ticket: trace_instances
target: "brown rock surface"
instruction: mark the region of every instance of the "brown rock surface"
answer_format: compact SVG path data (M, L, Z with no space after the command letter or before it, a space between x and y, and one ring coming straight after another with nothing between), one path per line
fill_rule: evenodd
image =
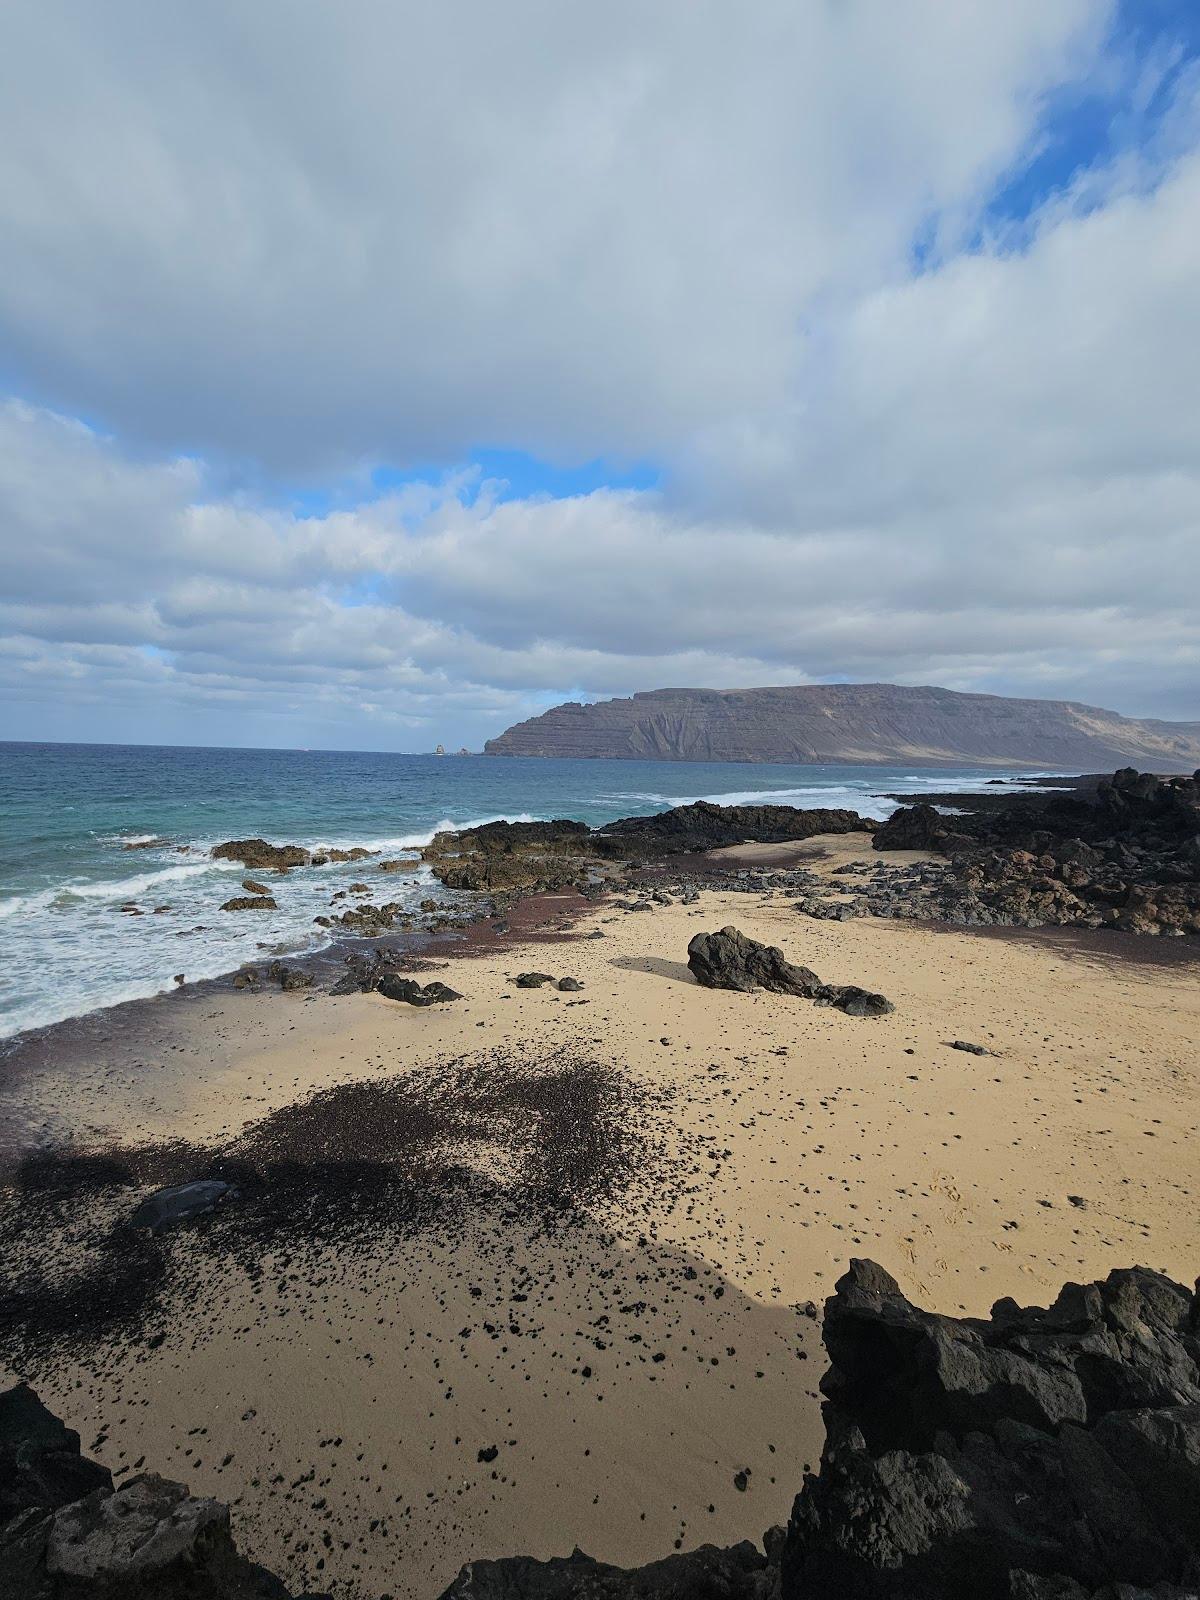
M764 762L951 762L965 760L991 765L1031 764L1089 771L1132 759L1161 770L1186 771L1200 763L1200 724L1138 720L1078 703L961 693L930 686L913 687L883 684L839 684L735 690L661 689L588 705L567 703L510 728L484 746L490 755Z

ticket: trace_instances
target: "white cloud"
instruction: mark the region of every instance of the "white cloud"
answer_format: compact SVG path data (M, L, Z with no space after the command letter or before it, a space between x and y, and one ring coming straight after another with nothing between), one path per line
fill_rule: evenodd
M6 81L0 101L0 341L29 392L67 410L101 417L127 439L263 461L300 473L337 461L458 455L480 441L569 454L668 452L708 425L787 400L795 378L798 322L824 301L846 299L903 269L914 230L930 216L966 215L1031 135L1041 95L1094 59L1109 6L1086 0L876 4L871 0L750 0L734 14L719 0L614 0L600 8L537 0L416 7L389 0L262 0L187 6L38 0L6 18Z
M19 21L12 92L0 97L0 333L28 390L56 403L0 405L0 686L21 735L202 738L333 745L477 740L556 697L686 683L721 685L877 677L1088 699L1134 713L1200 716L1200 395L1192 371L1200 330L1200 160L1195 75L1173 78L1173 113L1105 170L1085 172L1021 226L990 230L979 209L993 182L1035 148L1042 97L1091 66L1126 83L1134 128L1165 68L1099 56L1107 5L756 4L732 13L714 4L406 8L358 1L338 10L266 0L254 7L84 9L46 0ZM381 494L369 488L373 463L465 458L472 442L515 444L541 455L653 454L665 471L662 490L504 500L468 469ZM301 517L253 487L274 469L317 479L348 466L335 511ZM909 246L929 222L938 248L919 272ZM64 413L103 415L111 436Z

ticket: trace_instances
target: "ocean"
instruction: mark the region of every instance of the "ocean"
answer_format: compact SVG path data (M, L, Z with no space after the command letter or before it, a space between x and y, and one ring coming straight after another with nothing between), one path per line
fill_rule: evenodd
M990 778L1021 775L965 766L954 771L853 765L798 766L503 758L375 753L132 746L0 743L0 1038L101 1007L171 989L177 972L192 980L217 976L249 961L318 948L331 937L312 920L329 909L330 894L356 881L372 881L373 899L412 902L444 893L426 870L372 880L373 862L335 864L268 878L278 911L237 914L218 910L247 874L238 863L211 860L209 850L223 839L261 836L273 842L397 853L422 845L438 830L491 820L569 817L595 824L698 800L848 807L881 818L894 808L885 791L972 789Z

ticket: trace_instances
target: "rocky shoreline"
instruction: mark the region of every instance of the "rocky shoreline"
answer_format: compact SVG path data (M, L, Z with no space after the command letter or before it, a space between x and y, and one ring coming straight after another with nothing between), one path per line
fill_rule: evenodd
M670 838L630 860L573 823L442 838L436 854L448 864L493 855L530 887L484 895L452 965L402 939L353 940L311 976L284 961L232 993L144 1005L147 1033L108 1016L106 1045L64 1065L27 1102L45 1116L13 1194L5 1245L25 1298L0 1304L11 1377L24 1376L112 1471L118 1487L51 1530L45 1505L14 1530L32 1595L190 1596L267 1594L571 1596L941 1600L977 1568L1005 1600L1179 1600L1193 1553L1145 1532L1189 1485L1196 1304L1166 1279L1194 1272L1186 1146L1194 1131L1183 960L1195 942L1077 928L1078 938L1129 947L1129 964L1080 962L1068 1000L1058 961L1030 938L975 940L840 910L866 900L875 871L946 874L951 855L871 851L879 826L809 834L802 812L753 821L776 838L746 846L747 819L715 809L657 823ZM880 1374L870 1396L826 1388L827 1459L788 1508L820 1451L817 1295L850 1252L895 1264L913 1305L878 1268L856 1267L829 1303L825 1330L835 1371ZM168 1574L104 1575L120 1527L154 1550L162 1522L203 1537ZM1095 1278L1132 1259L1159 1265L1076 1293L1050 1312L979 1314L1002 1293L1046 1304L1065 1277ZM1083 1559L1036 1520L1022 1473L1078 1506ZM1126 1486L1105 1467L1114 1407L1157 1440ZM1155 779L1122 838L1149 859L1172 848ZM546 865L584 862L600 883L539 892ZM1094 1500L1115 1494L1128 1527L1112 1557ZM939 1423L934 1436L892 1414L906 1385ZM1121 1385L1161 1357L1176 1389ZM717 833L742 835L734 848L674 850ZM1106 1591L1103 1561L1119 1559L1128 1591ZM860 1543L893 1562L855 1567ZM328 1440L352 1440L336 1473ZM1148 947L1176 972L1142 967ZM938 823L963 832L965 806ZM773 1522L764 1543L735 1542Z
M217 978L186 982L180 973L171 1000L184 1002L228 989L368 992L389 975L428 971L430 959L495 946L541 922L548 927L600 900L622 912L696 897L702 888L790 897L799 915L838 922L862 916L979 930L1056 928L1194 940L1200 936L1200 778L1160 778L1126 769L1112 775L1040 779L1045 795L1014 790L1000 780L980 792L891 797L910 801L882 823L845 809L800 810L786 805L722 806L703 801L655 815L629 817L596 830L573 820L487 824L467 831L441 833L407 858L374 862L363 847L335 852L340 859L365 862L387 875L427 867L446 892L417 906L375 899L366 881L335 892L328 913L318 918L331 941L320 949L244 965ZM877 852L919 852L923 859L846 864L832 877L805 864L751 865L722 858L727 847L749 843L784 846L841 834L869 835ZM5 1043L6 1066L79 1038L168 998L160 996L34 1030ZM238 860L249 872L289 874L328 859L297 845L250 839L215 846L214 857ZM270 892L262 877L246 880L246 915Z
M898 810L875 832L876 849L932 851L945 858L945 869L924 871L899 897L900 914L929 916L965 925L1071 926L1174 937L1200 935L1200 776L1163 779L1124 768L1091 788L1044 796L1012 796L1004 805L987 796L957 815L943 816L928 802Z
M1145 1267L1114 1271L1102 1282L1066 1285L1046 1310L997 1301L988 1320L926 1313L909 1302L889 1273L871 1261L854 1260L825 1305L823 1335L831 1366L821 1382L826 1438L818 1471L806 1475L787 1526L725 1549L707 1545L631 1570L598 1563L580 1552L543 1562L520 1556L469 1563L440 1600L957 1600L969 1592L985 1600L1194 1600L1200 1580L1200 1295ZM292 1600L282 1581L235 1548L227 1507L150 1472L115 1486L107 1468L82 1456L78 1439L22 1384L0 1395L0 1554L11 1600Z
M966 926L1073 926L1180 937L1200 935L1200 776L1164 779L1123 768L1110 778L1053 779L1045 796L997 789L977 795L940 794L933 799L955 808L948 817L927 797L899 809L882 825L849 810L760 805L725 807L703 801L656 815L625 818L597 830L569 819L524 823L495 822L462 832L440 832L421 852L421 860L446 888L482 897L464 917L446 917L435 901L421 907L437 913L431 931L504 915L517 898L571 891L592 899L623 890L689 894L721 873L720 863L709 863L697 878L686 858L745 843L790 844L825 835L872 833L875 850L932 853L943 860L846 868L836 891L807 868L758 872L735 868L732 881L778 892L799 891L797 909L810 916L840 920L863 914ZM413 925L403 906L360 901L337 917L317 920L360 937L377 937ZM249 866L287 871L305 863L301 847L250 840L229 842L213 851ZM351 980L375 972L380 979L406 958L380 949L365 958L359 949L344 955ZM268 978L299 986L303 965L277 963Z
M898 810L882 825L848 810L801 810L780 806L723 807L703 802L653 816L627 818L596 831L576 822L494 823L463 833L439 833L421 854L445 886L492 897L476 914L501 918L517 898L570 890L589 898L632 892L618 907L632 911L668 896L687 898L720 879L724 888L797 895L796 909L811 918L841 920L860 915L979 927L1070 927L1180 937L1200 937L1200 777L1163 779L1125 769L1108 778L1057 780L1044 796L1002 791L938 797L958 803L949 817L927 800ZM869 833L878 852L922 852L922 862L843 866L836 883L804 866L759 869L725 866L712 852L740 843L783 844L847 833ZM389 966L386 952L373 958L381 976ZM346 956L351 972L362 971L360 955ZM708 856L699 871L691 857Z
M514 943L567 938L577 918L602 904L609 913L635 914L673 903L695 903L702 889L782 899L803 918L842 922L861 917L995 933L1039 930L1106 943L1109 954L1189 953L1200 938L1200 779L1156 777L1126 769L1108 777L1046 778L1044 795L1013 789L1000 780L977 793L922 796L881 823L848 810L800 810L786 806L723 806L702 802L593 829L580 822L492 823L460 833L441 833L409 858L368 863L384 874L427 867L443 886L444 897L424 900L418 910L357 894L337 890L325 925L331 941L320 949L242 966L216 978L184 982L181 973L172 992L68 1019L6 1040L2 1060L10 1085L27 1069L91 1048L99 1038L153 1036L166 1024L161 1014L229 991L363 994L444 966L446 958L488 953ZM246 881L259 890L267 873L303 871L314 859L302 846L244 839L216 847L263 877ZM880 859L858 859L829 871L804 852L805 841L839 836L869 840ZM778 860L747 860L731 845L779 846ZM356 862L369 859L362 848L338 853Z

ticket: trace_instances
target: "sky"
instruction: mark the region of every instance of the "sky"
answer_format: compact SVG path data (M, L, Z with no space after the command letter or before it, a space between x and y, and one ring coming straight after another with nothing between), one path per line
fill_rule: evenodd
M1200 7L1192 0L654 0L456 0L453 5L394 0L9 0L0 16L0 738L407 750L469 746L550 705L653 688L877 680L1090 702L1133 715L1200 720Z

